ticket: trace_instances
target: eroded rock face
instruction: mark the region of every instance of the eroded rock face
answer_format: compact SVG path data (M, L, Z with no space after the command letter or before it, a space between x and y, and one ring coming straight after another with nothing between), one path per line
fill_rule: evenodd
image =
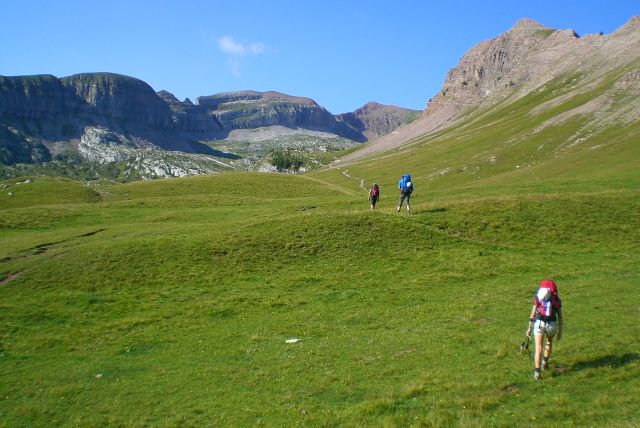
M69 109L77 105L58 78L51 75L37 75L35 76L0 76L0 117L12 117L30 119L38 119L56 117L66 114Z
M426 116L433 115L447 108L452 116L472 106L491 103L506 96L523 96L552 79L565 74L585 73L596 76L638 59L640 55L640 18L634 17L625 25L610 35L594 34L581 37L571 29L557 30L546 27L530 19L522 19L511 29L491 40L481 42L463 55L457 66L449 71L440 91L427 103Z
M111 73L85 73L62 78L61 82L73 94L98 114L111 118L139 122L162 128L168 128L173 122L171 112L168 106L154 91L149 85L138 79Z
M52 120L64 117L76 120L100 117L143 123L156 127L166 127L172 124L171 111L166 103L158 97L150 86L137 79L110 73L93 73L89 74L80 74L60 79L50 75L0 77L0 118L9 119L33 119Z

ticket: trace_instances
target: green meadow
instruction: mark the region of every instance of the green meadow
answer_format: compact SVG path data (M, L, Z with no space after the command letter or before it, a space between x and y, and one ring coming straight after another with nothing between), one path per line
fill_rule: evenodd
M474 113L454 127L356 163L298 176L242 173L120 184L83 185L77 182L35 176L30 184L11 184L0 193L0 426L602 426L638 426L640 411L640 302L638 265L640 261L640 125L636 122L581 135L588 118L581 117L531 132L551 116L530 112L550 99L561 83L496 111ZM548 277L557 281L565 313L564 338L555 344L550 367L536 383L530 353L520 350L537 282ZM416 189L412 198L412 215L397 212L395 183L403 172L412 172ZM373 180L381 184L382 198L375 212L369 210L365 189ZM580 99L566 97L564 111L591 99L583 93ZM595 86L593 97L606 89Z

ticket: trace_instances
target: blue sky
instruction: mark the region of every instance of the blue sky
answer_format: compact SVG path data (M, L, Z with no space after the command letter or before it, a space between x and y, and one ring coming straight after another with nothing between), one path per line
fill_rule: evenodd
M428 99L438 91L448 70L456 65L460 57L478 42L492 38L508 30L520 18L529 17L549 27L560 29L572 28L580 35L599 32L610 33L640 12L640 0L627 0L443 1L339 1L281 0L241 1L140 0L84 1L2 0L0 11L0 75L52 74L61 77L82 72L109 71L141 78L157 90L166 89L181 99L229 91L248 89L263 91L272 90L311 98L335 114L352 111L371 100L421 110Z

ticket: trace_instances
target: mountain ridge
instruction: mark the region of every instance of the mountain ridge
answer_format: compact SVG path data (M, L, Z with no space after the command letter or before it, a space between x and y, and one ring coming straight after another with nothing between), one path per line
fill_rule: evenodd
M203 143L209 140L226 140L236 130L274 128L268 132L254 133L249 143L262 133L270 138L280 135L289 139L290 135L314 133L321 139L340 137L359 143L382 132L390 132L402 123L386 119L387 107L381 107L377 120L360 121L357 114L347 120L344 115L334 115L311 99L277 92L237 91L198 97L195 103L188 99L181 101L166 90L156 92L145 82L137 78L109 72L82 73L60 78L50 75L20 76L0 76L0 163L6 164L47 162L64 153L78 153L86 159L96 160L111 150L89 154L86 147L99 148L101 144L115 144L116 148L123 141L127 141L133 148L142 150L150 148L227 157L236 155L222 153ZM413 114L413 110L388 107L388 115L406 117ZM77 147L87 141L93 142L78 152ZM374 124L377 130L369 133L368 124ZM114 159L110 153L105 159Z

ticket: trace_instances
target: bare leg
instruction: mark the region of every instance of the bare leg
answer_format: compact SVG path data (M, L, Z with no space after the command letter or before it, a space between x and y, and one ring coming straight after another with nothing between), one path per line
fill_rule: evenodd
M407 209L407 213L410 214L410 206L407 202L407 207L406 205Z
M535 364L535 368L538 369L540 368L541 359L542 355L542 347L544 336L545 335L535 335L535 358L534 362Z
M549 358L552 350L553 342L553 337L547 337L543 360L542 364L542 368L544 371L547 367Z

